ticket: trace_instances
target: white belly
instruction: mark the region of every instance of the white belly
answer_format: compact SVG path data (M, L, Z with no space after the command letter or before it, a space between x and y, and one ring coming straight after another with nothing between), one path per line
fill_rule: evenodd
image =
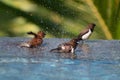
M86 34L82 36L83 41L84 40L89 38L91 34L92 33L90 29L89 30L87 34L86 32Z
M30 44L26 43L21 43L20 46L23 47L30 47Z

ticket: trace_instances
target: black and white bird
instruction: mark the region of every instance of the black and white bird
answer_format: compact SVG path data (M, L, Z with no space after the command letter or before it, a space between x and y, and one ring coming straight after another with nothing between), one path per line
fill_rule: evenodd
M85 40L89 38L94 30L94 27L97 26L93 23L89 23L91 24L88 24L88 27L79 33L78 38L78 40Z
M79 39L75 38L73 39L68 42L63 43L58 45L58 47L54 49L51 49L50 52L64 53L74 53L75 50L78 44L78 40Z

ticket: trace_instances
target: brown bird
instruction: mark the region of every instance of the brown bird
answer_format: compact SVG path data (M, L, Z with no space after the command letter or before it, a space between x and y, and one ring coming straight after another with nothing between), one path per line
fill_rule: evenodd
M32 35L35 37L31 40L27 42L20 44L21 47L26 47L31 48L36 47L42 44L43 40L43 38L44 38L46 34L42 31L39 31L37 34L31 31L32 32L28 32L27 34Z
M78 39L75 38L73 39L68 42L63 43L59 45L58 46L57 48L49 50L51 51L49 52L53 52L64 53L74 53L75 50L78 44L77 41L78 43Z
M97 26L93 23L89 23L91 24L88 24L88 27L79 33L78 38L78 40L85 40L89 38L94 30L94 27Z

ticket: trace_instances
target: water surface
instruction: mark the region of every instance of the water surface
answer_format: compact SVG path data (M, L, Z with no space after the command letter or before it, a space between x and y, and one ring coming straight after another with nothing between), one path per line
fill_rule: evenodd
M57 46L57 45L63 42L69 41L69 39L57 39L59 38L44 39L44 43L40 46L37 48L23 48L19 47L19 44L22 42L29 40L29 38L24 38L14 37L16 38L2 37L4 38L0 38L0 80L120 80L120 41L114 40L109 41L107 40L89 40L85 41L83 45L79 44L79 45L76 50L75 53L77 56L77 58L75 59L71 59L70 57L71 55L69 54L61 53L49 53L50 49L58 47Z

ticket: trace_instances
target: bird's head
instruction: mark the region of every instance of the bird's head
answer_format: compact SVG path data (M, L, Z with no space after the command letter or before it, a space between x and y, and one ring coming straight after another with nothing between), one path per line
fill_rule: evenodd
M92 32L93 31L95 26L97 26L93 23L89 23L91 24L88 24L89 30L90 28Z
M44 38L46 34L44 33L46 32L40 31L36 34L40 37L43 38Z

